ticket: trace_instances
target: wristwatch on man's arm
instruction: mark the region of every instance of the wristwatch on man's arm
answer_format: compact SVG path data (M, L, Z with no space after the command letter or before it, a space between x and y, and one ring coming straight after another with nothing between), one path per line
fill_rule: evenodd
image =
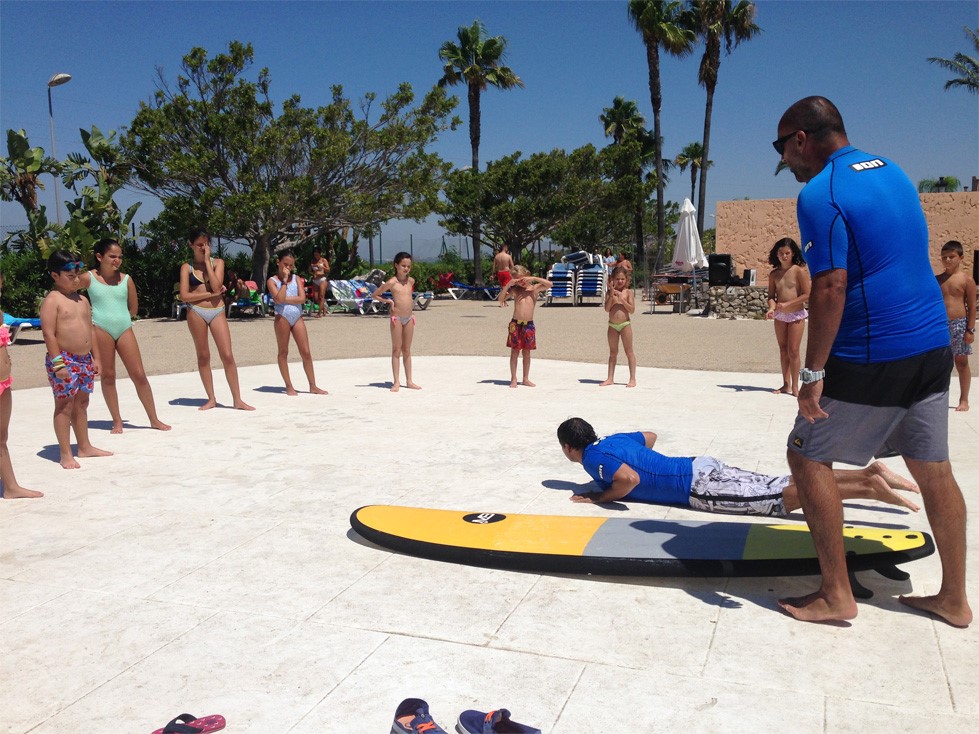
M816 370L816 371L803 367L800 371L800 381L803 385L817 382L823 379L825 375L825 370Z

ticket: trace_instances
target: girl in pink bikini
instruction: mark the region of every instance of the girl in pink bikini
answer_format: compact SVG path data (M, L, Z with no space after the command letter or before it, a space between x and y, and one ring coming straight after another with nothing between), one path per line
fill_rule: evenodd
M400 389L400 368L399 361L403 360L406 384L409 389L422 389L412 380L411 347L416 319L413 314L413 289L415 281L409 274L412 266L412 259L408 252L399 252L394 257L395 275L387 280L374 291L373 300L389 303L390 309L390 328L392 343L392 365L393 379L391 391L397 393ZM391 292L392 298L386 298L382 295L386 292Z
M805 308L811 289L811 280L798 244L790 238L783 238L775 243L769 254L769 262L774 268L769 275L767 319L774 320L775 332L779 348L783 384L773 393L798 395L798 382L801 363L800 348L808 312Z
M2 489L0 496L4 499L27 498L35 498L43 496L42 492L23 488L17 481L12 466L7 445L12 407L11 384L12 386L11 364L7 348L11 342L8 327L2 324L2 310L0 310L0 482ZM3 279L0 273L0 291L2 291Z

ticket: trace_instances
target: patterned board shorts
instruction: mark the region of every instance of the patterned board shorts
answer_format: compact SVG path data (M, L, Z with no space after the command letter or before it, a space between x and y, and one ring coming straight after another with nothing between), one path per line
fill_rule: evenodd
M689 506L695 509L716 513L781 517L787 515L782 492L791 481L791 475L771 476L729 466L711 457L695 457L694 461Z
M512 319L509 324L506 346L512 349L527 350L536 350L536 330L533 320L525 322Z
M56 377L49 355L45 357L45 363L49 380L56 399L65 399L73 397L80 391L92 394L94 387L94 362L91 354L79 355L62 351L62 355L68 370L68 376L63 379Z
M967 319L963 317L958 319L949 320L948 324L950 333L952 352L954 356L967 356L973 353L972 345L964 343L967 325Z

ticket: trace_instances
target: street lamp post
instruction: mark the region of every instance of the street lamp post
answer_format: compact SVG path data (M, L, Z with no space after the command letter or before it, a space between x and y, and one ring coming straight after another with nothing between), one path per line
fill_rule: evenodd
M69 82L72 78L70 74L64 73L56 73L47 81L51 139L52 157L57 160L54 131L52 98L51 89ZM56 209L57 221L61 225L60 192L60 184L57 173L54 174L55 182Z

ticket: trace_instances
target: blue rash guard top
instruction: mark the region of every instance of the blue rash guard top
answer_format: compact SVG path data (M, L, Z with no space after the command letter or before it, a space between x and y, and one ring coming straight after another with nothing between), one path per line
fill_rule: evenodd
M669 457L645 447L645 438L642 432L614 434L586 446L582 453L582 464L587 473L594 479L603 490L611 487L613 475L624 463L638 473L640 482L623 500L668 504L688 505L692 478L693 459L689 457Z
M901 169L889 160L846 146L831 154L824 168L801 191L796 205L805 258L813 278L826 270L847 269L846 299L842 319L831 353L841 360L865 364L896 361L949 345L949 332L941 292L929 262L927 226L916 189Z

